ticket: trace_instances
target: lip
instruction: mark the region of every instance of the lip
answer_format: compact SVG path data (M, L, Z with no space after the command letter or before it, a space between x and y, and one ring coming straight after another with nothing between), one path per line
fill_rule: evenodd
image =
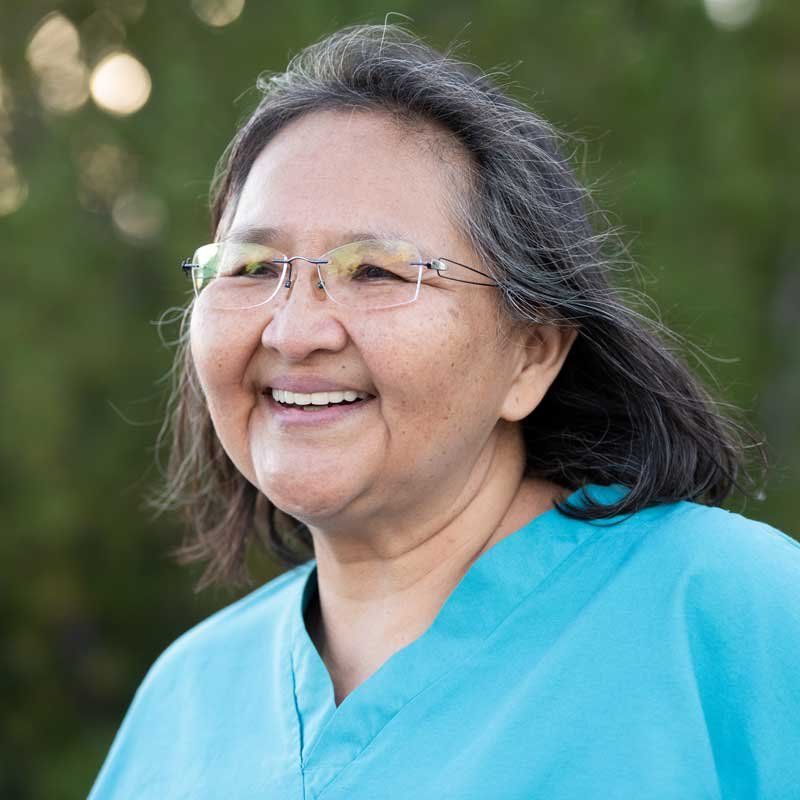
M273 399L269 390L265 390L262 394L263 401L278 423L282 425L292 426L317 427L357 418L362 414L367 411L375 400L374 396L350 404L346 403L322 407L312 411L306 411L296 406L288 406L280 403Z
M335 381L319 376L308 375L295 377L285 376L277 376L271 379L264 388L264 393L268 394L271 389L278 389L309 394L315 392L350 391L362 392L369 395L369 400L375 396L366 390L357 386Z

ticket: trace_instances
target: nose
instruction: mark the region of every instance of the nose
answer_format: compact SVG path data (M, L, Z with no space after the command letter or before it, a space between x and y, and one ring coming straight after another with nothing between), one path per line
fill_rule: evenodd
M317 350L337 352L344 348L347 342L347 332L336 314L336 306L328 297L321 285L316 265L297 258L287 268L287 274L277 294L267 306L271 314L261 334L261 342L264 347L278 352L286 361L301 362Z

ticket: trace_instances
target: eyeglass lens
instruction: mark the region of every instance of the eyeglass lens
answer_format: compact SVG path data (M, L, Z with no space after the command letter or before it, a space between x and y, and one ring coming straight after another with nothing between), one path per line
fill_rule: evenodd
M333 301L352 308L367 309L385 308L412 302L417 297L422 269L420 252L413 244L400 241L368 240L346 244L323 255L319 260L327 263L312 264L300 259L292 263L295 270L303 265L319 271L319 276L326 292ZM287 264L289 257L275 249L261 244L234 242L222 242L206 245L198 249L194 257L193 280L196 293L203 292L203 301L214 308L235 310L257 306L272 300L280 290L288 273Z

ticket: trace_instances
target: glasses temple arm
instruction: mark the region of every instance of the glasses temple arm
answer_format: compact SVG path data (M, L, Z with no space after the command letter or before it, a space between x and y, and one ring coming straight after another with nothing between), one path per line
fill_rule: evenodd
M436 271L440 274L440 277L450 280L481 286L486 286L499 287L499 284L488 274L455 260L443 257L438 258L427 262L418 262L420 265ZM446 261L456 265L487 278L494 283L488 284L460 279L441 274L443 268L435 266L437 262L444 262Z

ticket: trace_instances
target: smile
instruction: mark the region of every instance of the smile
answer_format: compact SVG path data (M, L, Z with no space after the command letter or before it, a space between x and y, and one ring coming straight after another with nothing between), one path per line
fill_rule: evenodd
M323 407L342 404L349 404L368 399L369 395L365 392L351 390L302 393L272 388L271 395L274 400L282 405L298 407L309 410L313 410L317 407Z
M261 393L275 421L282 427L291 427L300 426L304 428L343 423L350 419L357 420L373 406L374 396L365 392L350 390L303 393L268 388Z

